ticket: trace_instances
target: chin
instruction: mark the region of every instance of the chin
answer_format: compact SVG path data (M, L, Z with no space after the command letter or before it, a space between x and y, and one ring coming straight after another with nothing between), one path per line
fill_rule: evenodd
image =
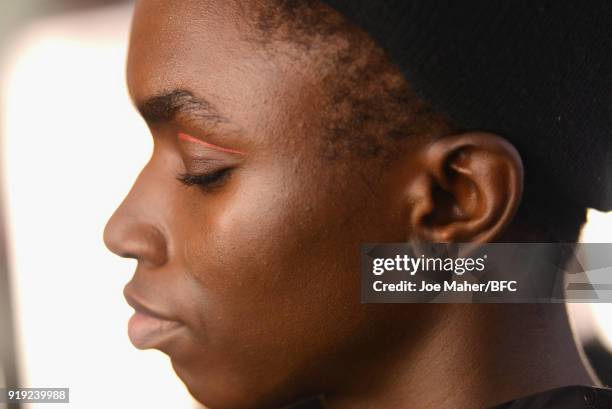
M272 397L270 393L262 392L260 387L254 382L261 377L245 377L246 370L239 374L203 369L200 362L178 363L172 360L173 369L186 387L192 397L209 409L256 409L282 407L288 402Z

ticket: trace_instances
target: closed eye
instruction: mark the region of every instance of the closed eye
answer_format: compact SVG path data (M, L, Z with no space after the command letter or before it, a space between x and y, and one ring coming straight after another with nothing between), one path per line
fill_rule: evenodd
M177 179L184 185L189 187L193 186L197 186L205 191L209 191L221 187L227 180L231 174L232 168L225 168L220 170L208 173L200 174L195 174L185 173L178 176Z

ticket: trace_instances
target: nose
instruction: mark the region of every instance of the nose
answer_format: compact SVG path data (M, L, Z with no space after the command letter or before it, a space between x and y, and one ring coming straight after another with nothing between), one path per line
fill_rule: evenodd
M138 212L138 199L132 191L108 221L104 231L104 243L110 251L122 257L135 259L140 263L147 265L152 268L164 265L167 261L167 242L163 234L146 215L150 212Z

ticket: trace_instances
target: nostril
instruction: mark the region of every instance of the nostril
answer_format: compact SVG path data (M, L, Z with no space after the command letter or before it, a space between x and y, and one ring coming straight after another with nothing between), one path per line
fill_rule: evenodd
M164 236L159 229L143 221L136 220L127 222L116 223L111 220L107 225L104 234L104 241L108 249L121 257L135 259L141 262L159 267L167 262L167 242Z
M124 253L118 254L121 258L127 258L134 259L138 260L138 256L137 255L132 253L126 253L128 252Z

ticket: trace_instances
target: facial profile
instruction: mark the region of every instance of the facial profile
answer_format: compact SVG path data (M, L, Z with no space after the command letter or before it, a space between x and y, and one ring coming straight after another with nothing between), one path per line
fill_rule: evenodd
M137 3L128 63L128 83L133 100L149 124L154 140L154 154L106 229L106 242L116 253L138 259L138 269L125 290L127 300L141 313L131 320L130 334L136 346L159 348L170 356L174 367L194 396L212 407L233 408L282 405L310 388L313 392L342 374L332 370L385 328L376 308L352 306L358 294L357 255L361 241L389 237L399 240L405 235L400 207L380 213L381 203L387 200L380 186L371 186L348 159L330 161L325 158L325 142L319 125L324 119L320 111L322 78L316 78L316 72L300 72L288 57L271 60L259 47L244 39L236 2L145 1Z
M139 261L134 276L124 290L127 301L137 310L129 325L130 338L139 349L157 348L170 356L173 367L195 398L212 408L276 408L314 394L327 393L330 403L345 390L384 381L373 376L392 368L396 351L411 351L429 336L423 323L442 309L431 305L377 305L360 303L359 253L362 243L419 241L486 243L507 235L523 193L523 163L515 148L496 133L465 131L414 97L413 110L404 111L398 106L411 95L408 83L365 34L349 27L338 14L320 3L314 7L334 29L323 41L316 32L301 42L283 22L273 27L262 27L263 16L274 26L274 19L261 1L141 0L136 3L128 58L127 79L131 97L150 129L155 150L130 192L107 225L104 241L113 252ZM371 98L384 90L389 96L382 105ZM386 137L397 129L411 134L407 137ZM355 107L370 110L370 115L353 116ZM347 81L357 78L364 81L362 90ZM351 59L351 68L344 70L341 64Z

